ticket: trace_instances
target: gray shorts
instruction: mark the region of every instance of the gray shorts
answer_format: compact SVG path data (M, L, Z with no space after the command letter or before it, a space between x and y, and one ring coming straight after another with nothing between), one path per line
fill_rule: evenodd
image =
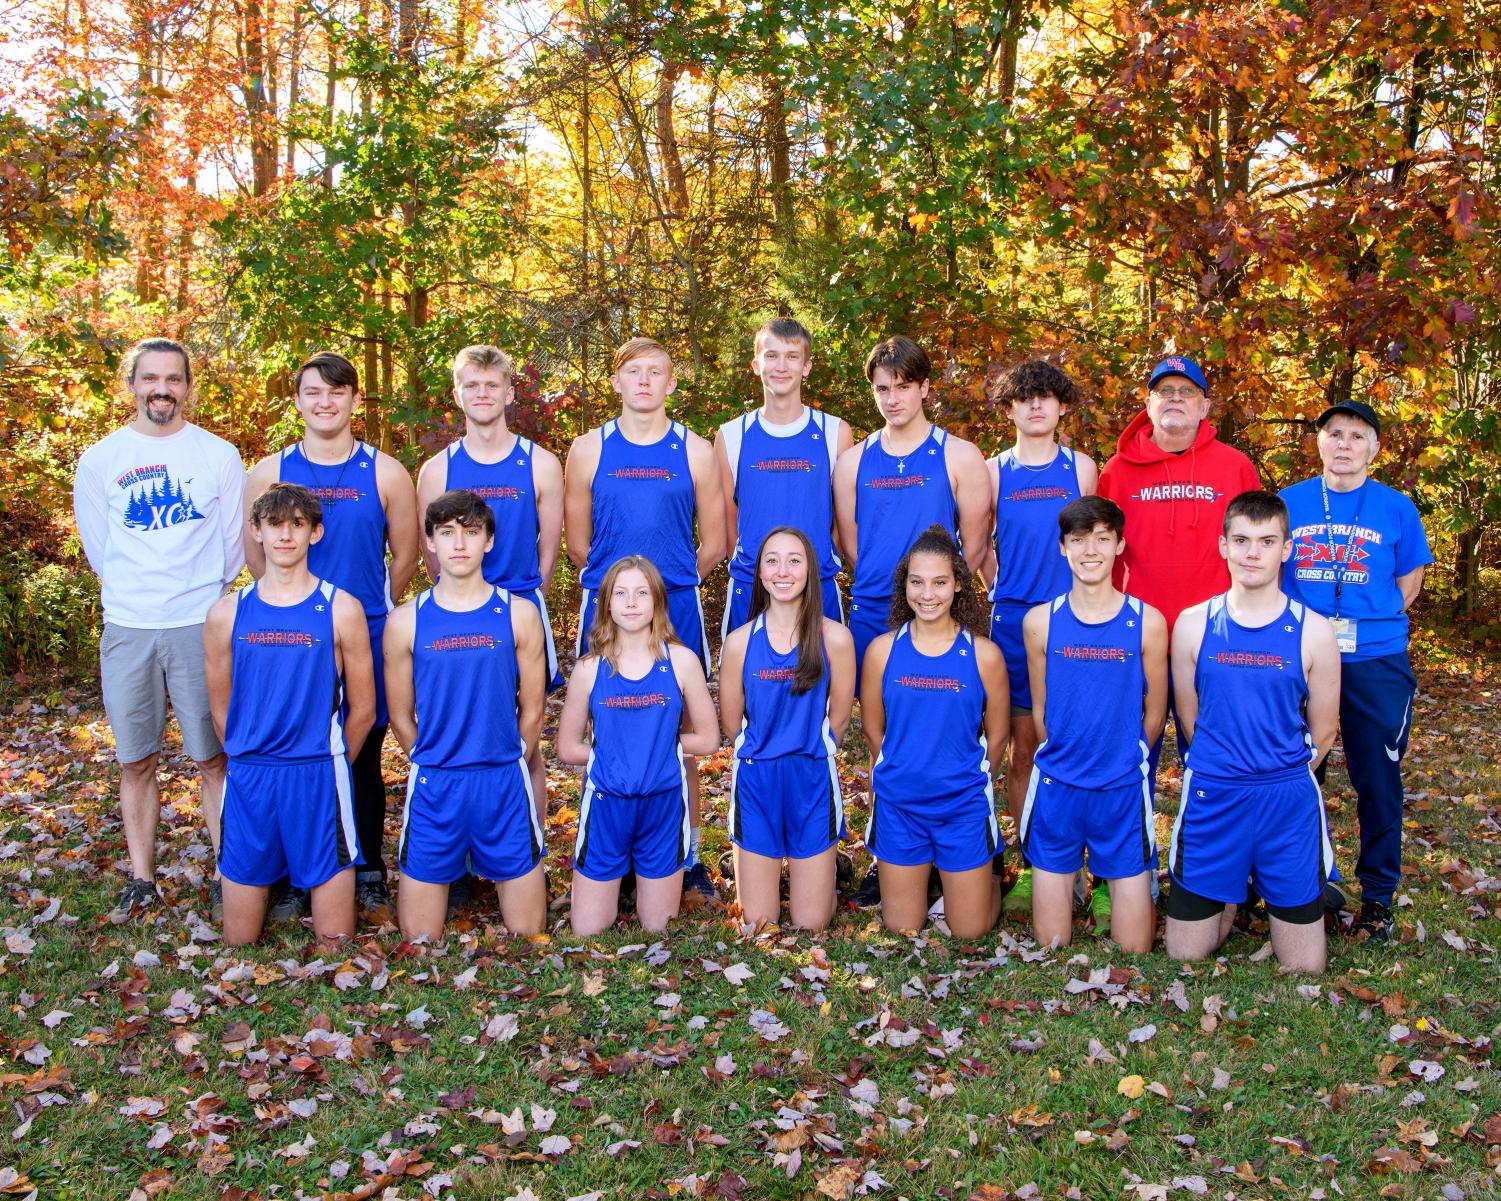
M122 763L132 763L155 756L162 748L169 697L182 735L184 751L199 763L217 757L223 749L213 724L205 679L203 624L163 629L140 629L105 623L99 646L103 699L116 744L116 758Z

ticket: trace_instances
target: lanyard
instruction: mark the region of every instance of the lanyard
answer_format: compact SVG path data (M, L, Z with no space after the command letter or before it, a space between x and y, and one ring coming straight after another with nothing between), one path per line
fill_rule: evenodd
M1342 556L1335 551L1332 531L1333 521L1326 479L1320 476L1325 522L1325 539L1334 568L1335 576L1335 618L1340 617L1343 579L1348 566L1349 555L1357 536L1358 523L1366 495L1366 482L1362 483L1355 512L1350 521L1350 529L1345 541Z

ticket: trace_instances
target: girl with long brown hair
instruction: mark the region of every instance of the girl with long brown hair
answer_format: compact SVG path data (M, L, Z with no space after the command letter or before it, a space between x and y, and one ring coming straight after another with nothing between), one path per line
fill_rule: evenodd
M608 928L617 918L621 878L633 870L637 880L637 915L644 929L662 931L679 910L689 834L688 787L684 756L710 754L720 745L713 705L698 657L673 637L663 578L649 559L633 555L617 560L605 572L589 638L589 654L580 659L570 680L556 744L561 761L586 766L575 849L570 922L576 935L585 936Z
M835 848L844 831L842 798L834 754L853 709L854 641L845 626L824 616L816 554L807 534L786 525L770 531L759 548L748 623L732 631L724 641L720 669L720 711L722 727L735 746L728 824L734 859L736 888L744 922L753 925L780 920L781 863L789 863L790 914L793 926L820 930L829 924L835 908Z

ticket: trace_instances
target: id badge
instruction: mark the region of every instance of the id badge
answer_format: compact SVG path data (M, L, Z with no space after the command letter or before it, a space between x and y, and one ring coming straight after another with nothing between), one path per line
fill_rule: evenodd
M1357 621L1340 617L1334 617L1329 619L1331 625L1335 633L1338 649L1342 655L1353 653L1357 648Z

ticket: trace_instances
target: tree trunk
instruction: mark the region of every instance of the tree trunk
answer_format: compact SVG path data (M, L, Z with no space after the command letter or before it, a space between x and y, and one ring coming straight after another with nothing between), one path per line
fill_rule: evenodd
M763 109L771 182L774 222L774 237L786 247L795 244L797 237L790 165L791 151L785 112L786 98L780 79L767 76L763 81L764 94Z
M299 100L300 82L300 61L302 50L303 26L303 16L301 0L293 0L293 17L290 35L290 50L286 112L289 119L293 116ZM297 142L293 133L289 128L286 139L284 175L288 178L295 176Z
M268 60L266 48L265 17L260 0L239 0L236 9L239 19L238 42L245 73L241 83L249 128L253 196L260 197L269 192L274 183L277 166L277 135L274 127L276 98L268 89Z

